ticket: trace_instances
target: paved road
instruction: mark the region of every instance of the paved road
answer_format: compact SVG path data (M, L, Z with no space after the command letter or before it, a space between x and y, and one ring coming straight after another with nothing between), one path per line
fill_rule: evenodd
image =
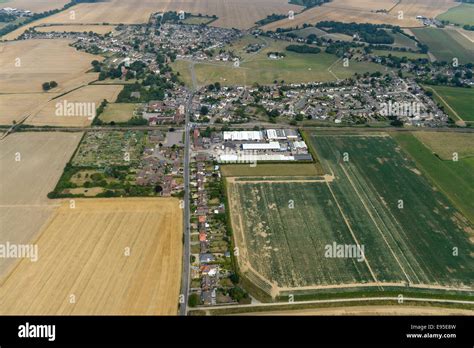
M184 316L187 315L187 308L189 292L190 278L190 194L190 170L189 166L190 158L190 133L191 129L190 118L193 92L188 99L186 107L185 139L184 170L184 189L185 193L184 198L183 231L184 244L183 253L182 286L181 284L181 301L179 310L179 314Z

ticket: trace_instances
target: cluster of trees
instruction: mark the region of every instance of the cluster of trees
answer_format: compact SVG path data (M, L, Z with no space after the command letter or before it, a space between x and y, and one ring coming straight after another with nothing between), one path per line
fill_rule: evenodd
M474 25L467 25L467 24L463 26L463 29L471 31L474 31Z
M0 13L0 22L11 22L16 20L16 17L14 15L7 13Z
M317 47L313 47L306 45L290 45L286 47L287 52L288 51L292 51L297 53L310 54L317 54L321 52L321 49Z
M287 18L288 16L288 14L273 14L269 15L265 18L256 22L257 25L262 26L267 24L273 22L283 19Z
M269 118L269 122L272 123L276 123L277 119L280 115L279 111L275 109L270 111L266 110L266 113Z
M340 41L338 42L333 42L329 44L326 48L326 53L333 54L339 57L343 57L346 53L350 51L350 49L357 46L356 44L349 42Z
M220 91L221 88L221 84L218 82L213 83L215 84L211 84L207 86L208 91Z
M322 40L319 38L318 38L316 34L311 34L306 37L306 42L307 44L311 44L322 45ZM289 35L288 33L287 37Z
M133 84L125 85L123 89L119 94L116 102L121 103L147 102L153 100L163 100L165 96L164 90L163 86L158 86L148 89L143 86L138 82ZM138 92L139 96L137 97L131 95L135 92Z
M431 85L446 85L458 87L465 87L470 88L470 86L468 85L464 85L464 83L460 80L463 78L470 79L474 76L471 70L467 70L466 72L457 71L452 78L450 78L446 75L438 74L433 78L431 79L427 79L423 80L423 83Z
M181 23L183 19L186 19L193 16L191 13L184 12L184 18L180 17L180 13L179 13L175 11L168 11L163 14L163 17L161 21L157 21L156 26L158 29L161 25L159 24L167 22L176 23ZM213 20L217 19L217 16L215 15L210 16L206 15L204 16L200 13L196 16L199 17L212 18Z
M42 84L42 89L45 91L47 91L54 88L58 86L58 83L55 81L49 81L51 82L46 82Z
M101 171L94 167L75 167L71 163L67 163L63 173L54 190L48 194L48 198L53 199L57 198L76 197L85 196L81 194L68 194L62 193L64 190L81 187L88 188L97 187L101 187L106 190L96 196L99 197L139 196L152 196L156 194L155 187L149 186L140 186L132 184L126 180L130 170L129 166L107 166L100 172L89 174L84 174L84 184L80 186L70 181L75 174L81 179L80 171L89 169ZM115 179L111 182L108 182L107 179Z
M182 20L179 13L175 11L168 11L163 14L162 23L166 22L170 22L177 23ZM185 12L184 13L184 19L188 18L192 14Z
M365 23L360 24L358 23L345 23L333 21L323 21L316 24L316 27L320 28L325 30L331 33L340 33L352 36L353 34L358 34L362 41L369 43L376 44L394 44L394 39L387 31L381 28L390 28L394 32L399 32L401 28L387 25L380 25Z
M121 63L115 67L114 66L107 68L100 63L96 60L92 61L93 70L96 72L100 72L99 76L99 80L104 80L107 78L115 79L116 78L121 78L123 74L122 69L125 65L125 63ZM140 79L145 78L147 71L147 66L144 62L140 61L135 61L127 68L127 72L125 75L125 79L128 80L134 78Z
M322 5L323 4L332 1L330 0L290 0L289 3L292 4L304 6L304 7L309 8Z
M237 286L235 286L229 290L229 295L232 299L236 301L240 304L243 304L250 303L250 299L249 295L246 291L241 288Z

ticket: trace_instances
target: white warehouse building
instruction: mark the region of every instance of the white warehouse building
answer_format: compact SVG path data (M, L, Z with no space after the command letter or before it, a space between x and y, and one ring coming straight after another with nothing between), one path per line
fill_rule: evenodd
M258 131L225 131L224 134L224 140L227 141L259 141L263 140L262 132Z
M279 142L271 142L267 143L258 143L242 144L242 149L245 150L280 150L280 146Z

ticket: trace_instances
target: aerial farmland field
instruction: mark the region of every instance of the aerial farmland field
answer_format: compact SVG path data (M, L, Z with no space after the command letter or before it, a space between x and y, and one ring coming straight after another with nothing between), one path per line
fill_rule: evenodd
M0 43L0 74L2 81L0 88L0 93L42 93L42 83L55 80L59 86L48 93L52 94L64 92L97 79L98 73L85 73L91 69L91 63L93 59L102 60L101 57L78 51L74 48L69 46L73 41L61 39L55 40L45 40L37 39Z
M2 37L6 40L13 40L23 33L27 28L42 24L93 24L106 22L113 24L131 24L146 23L151 13L163 11L183 11L194 14L215 15L219 18L211 24L219 27L247 29L253 27L257 21L273 13L285 14L290 10L297 12L303 9L303 7L289 4L287 0L229 0L224 2L220 0L184 0L180 1L170 0L112 0L107 2L83 3L49 17L43 18L18 29ZM75 19L70 19L70 11L75 11Z
M76 200L72 209L69 200L62 204L35 242L38 246L38 262L22 259L11 273L0 282L0 314L59 315L176 315L180 284L182 253L182 216L178 199L168 198L164 199L144 199Z
M454 58L458 58L459 64L465 64L474 61L474 46L472 42L457 31L453 30L447 30L436 28L417 28L415 29L411 29L412 31L418 39L429 47L429 51L439 60L451 63Z
M109 25L89 25L50 25L42 27L37 27L34 29L38 32L89 32L91 31L95 33L103 35L114 31L115 26Z
M468 24L469 25L474 25L474 4L463 3L458 6L454 7L450 9L446 12L438 16L437 19L442 20L446 20L450 22L450 23L454 23L462 25Z
M110 102L114 102L123 87L122 85L87 85L48 102L37 110L31 113L31 116L26 120L26 124L40 126L46 125L55 126L86 126L91 124L95 115L96 110L104 99ZM77 105L84 105L68 115L62 111L58 116L57 111L59 111L61 106L63 110L67 110L67 106L72 104Z
M458 209L462 211L466 217L470 219L471 223L474 222L474 190L471 183L474 181L474 158L465 155L473 150L469 146L469 142L458 139L452 141L450 145L446 146L444 151L439 152L440 159L436 154L437 148L442 147L445 142L453 137L444 138L443 134L420 135L416 136L412 134L407 133L405 134L393 134L394 138L406 152L414 160L421 171L453 202L457 205ZM442 156L448 156L448 149L452 149L451 159L447 158L443 159ZM452 160L454 151L458 153L459 161ZM433 146L433 142L438 143Z
M33 1L27 0L4 0L0 2L0 3L4 2L6 6L20 9L29 10L36 13L62 8L63 6L69 2L69 0L37 0Z
M0 244L9 241L13 243L27 243L36 236L42 226L52 214L57 207L57 202L47 199L47 193L53 189L61 175L62 170L71 157L81 138L81 133L40 132L42 133L21 133L13 134L0 141L0 208ZM11 260L1 258L0 263L0 278L12 264Z
M386 289L392 286L408 286L416 288L459 289L472 291L473 248L469 240L474 234L471 224L438 190L434 189L392 139L386 135L364 136L355 135L345 136L312 134L313 145L326 172L334 176L326 176L324 180L290 180L286 182L252 179L229 179L228 186L232 223L237 245L241 250L238 258L240 270L272 296L297 290L307 291L335 287L373 286ZM324 247L333 243L364 245L365 257L363 263L353 258L325 258ZM347 151L349 162L342 161ZM453 256L455 246L459 251L459 255Z
M334 0L321 6L314 7L295 15L294 20L286 19L270 23L263 27L264 30L275 30L282 27L300 27L305 23L313 24L322 21L330 20L334 21L363 23L384 24L389 24L404 27L418 27L422 24L416 18L417 15L422 15L429 18L435 17L460 4L452 0L406 0L398 2L393 0L385 0L381 1L375 0L354 1L338 0ZM403 17L399 18L400 11L403 11Z
M470 122L474 121L474 111L472 105L472 101L474 97L474 89L470 88L463 88L444 86L427 86L425 87L433 91L435 99L437 99L439 103L445 106L446 112L452 116L454 120L461 119L461 120Z

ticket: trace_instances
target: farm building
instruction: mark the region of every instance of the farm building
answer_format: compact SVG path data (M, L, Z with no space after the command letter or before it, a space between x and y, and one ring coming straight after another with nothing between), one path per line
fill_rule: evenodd
M259 141L263 140L262 132L258 131L228 131L224 132L224 140L227 141Z
M271 142L267 143L254 143L242 144L242 149L245 150L280 150L280 143L278 142Z

